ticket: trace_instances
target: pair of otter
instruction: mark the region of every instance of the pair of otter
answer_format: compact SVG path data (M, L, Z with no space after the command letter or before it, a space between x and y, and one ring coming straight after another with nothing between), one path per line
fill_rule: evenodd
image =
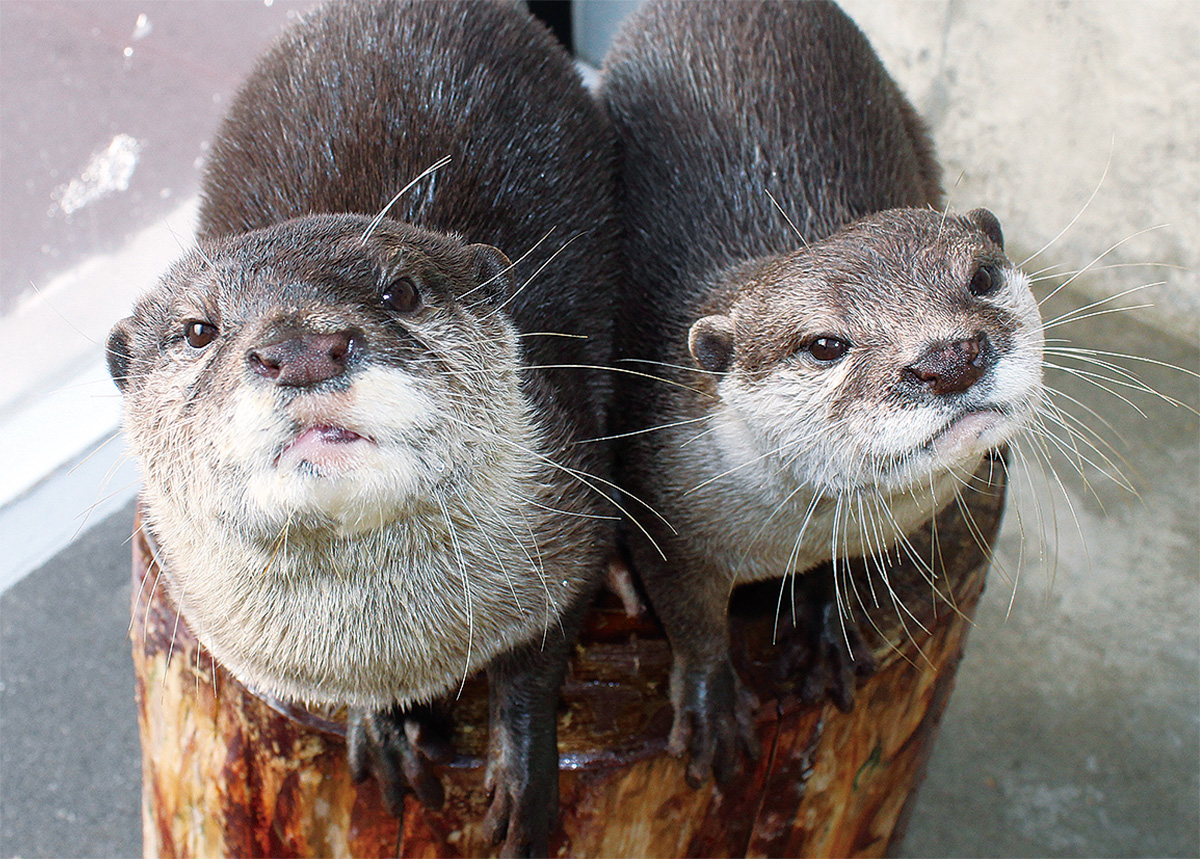
M727 597L735 583L802 572L832 556L877 552L932 516L980 460L1026 421L1040 393L1040 325L1026 279L1004 258L1000 227L988 212L944 216L933 153L920 122L853 24L830 3L647 3L626 25L606 63L598 105L552 38L518 5L395 2L331 4L305 17L260 59L218 131L204 179L198 243L111 333L109 367L124 395L126 431L143 467L146 525L166 555L170 592L206 646L247 684L284 698L351 704L350 757L357 775L375 774L394 809L407 789L436 804L441 792L418 738L427 703L486 668L491 702L488 778L495 792L485 823L507 854L545 853L557 805L555 700L572 639L613 546L613 487L620 486L636 519L628 546L674 649L672 748L690 753L689 775L727 777L751 739L746 701L728 658ZM615 474L609 446L587 440L617 435Z

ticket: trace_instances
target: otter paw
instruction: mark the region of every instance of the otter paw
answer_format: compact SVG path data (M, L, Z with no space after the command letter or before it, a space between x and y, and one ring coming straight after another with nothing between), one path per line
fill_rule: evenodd
M787 633L789 652L780 661L781 671L798 680L798 696L807 703L817 703L829 699L842 712L852 711L858 680L870 676L876 669L877 663L857 624L839 617L836 606L831 600L808 602L804 620L797 619L798 629Z
M381 795L389 811L396 817L402 817L405 794L412 792L425 806L439 809L444 802L444 789L435 769L435 764L448 758L450 754L448 725L443 717L430 707L419 706L406 709L397 705L385 710L373 711L351 711L347 739L351 774L356 784L373 775L379 786Z
M675 713L668 749L674 755L688 757L686 777L690 787L697 788L712 775L720 785L727 784L740 772L743 754L755 760L760 752L753 716L758 704L752 693L741 684L731 663L726 659L710 668L687 669L676 663L672 679L672 695Z
M539 787L531 784L531 778L521 778L502 765L493 767L489 763L485 783L493 797L483 820L483 835L494 843L504 842L499 855L503 857L532 857L548 855L549 837L557 810L557 780Z

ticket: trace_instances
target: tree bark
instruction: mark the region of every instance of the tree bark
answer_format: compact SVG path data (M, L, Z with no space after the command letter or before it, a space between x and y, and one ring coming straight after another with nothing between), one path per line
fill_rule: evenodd
M904 553L893 552L888 577L895 603L874 568L869 584L860 566L855 578L858 594L872 610L855 612L879 669L859 683L852 712L844 713L828 702L806 703L797 695L795 678L778 679L794 642L775 641L778 581L739 593L733 628L735 663L760 702L756 725L762 754L721 792L687 787L683 763L665 752L672 712L666 695L671 650L651 617L628 618L616 598L606 595L591 613L573 656L560 708L561 811L551 851L561 856L882 856L899 838L950 692L987 569L987 555L1004 507L1002 469L987 461L976 476L993 481L990 490L965 492L966 505L951 504L927 531L913 538L914 556L933 561L934 580ZM204 650L168 600L150 544L139 528L133 550L133 644L142 745L144 854L148 857L269 856L476 856L496 853L480 832L488 800L483 784L487 726L486 682L474 677L453 706L456 758L441 769L447 798L442 810L428 810L409 797L402 821L385 812L374 782L353 785L347 769L343 717L288 708L250 693Z

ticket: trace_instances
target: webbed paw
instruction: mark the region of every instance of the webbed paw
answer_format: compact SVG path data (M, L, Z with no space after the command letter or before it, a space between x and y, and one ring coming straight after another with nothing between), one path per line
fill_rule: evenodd
M390 813L397 817L402 817L405 794L412 792L425 805L431 808L440 808L444 801L444 790L434 764L449 757L448 726L443 717L430 707L418 706L405 709L397 705L385 710L373 711L351 711L347 738L351 776L357 784L373 775L379 786L381 795Z
M690 786L697 789L711 774L719 784L728 784L741 769L743 754L757 759L759 746L753 718L758 703L752 693L743 686L729 660L723 660L711 666L689 669L677 661L672 676L672 696L675 712L668 748L672 755L688 757L686 777Z

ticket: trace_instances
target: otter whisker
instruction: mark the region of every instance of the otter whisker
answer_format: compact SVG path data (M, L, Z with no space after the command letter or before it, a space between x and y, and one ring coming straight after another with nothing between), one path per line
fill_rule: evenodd
M552 227L515 260L511 261L496 274L462 294L462 299L490 284L499 276L507 274L515 270L515 268L531 256L553 233L556 229ZM546 265L544 264L517 291L525 288L542 269ZM547 263L566 247L565 243L559 250L546 261ZM515 297L515 293L504 302L505 305ZM497 310L503 309L503 303Z
M182 608L176 611L165 664L165 668L169 669L173 657L173 653L178 631L180 620L182 616ZM185 604L186 596L186 585L181 591L178 602L179 607ZM167 680L169 676L168 672L164 670L162 680L162 690L165 695Z
M463 662L463 672L456 699L461 696L470 673L471 655L473 647L474 617L473 595L471 591L467 566L458 537L457 530L452 519L441 498L437 498L437 504L443 516L454 553L457 558L462 577L465 605L465 610L468 627L468 637Z
M1121 291L1117 293L1108 295L1081 306L1076 306L1069 308L1053 318L1042 322L1042 333L1050 329L1074 321L1078 321L1103 314L1087 313L1095 308L1109 304L1134 293L1162 285L1163 281L1140 284ZM1151 307L1151 304L1130 306L1123 306L1110 309L1108 312L1124 312ZM1049 299L1051 295L1047 295L1042 302Z
M1113 378L1078 368L1056 365L1055 369L1073 376L1089 383L1126 404L1144 418L1149 417L1140 407L1127 397L1123 396L1108 385L1121 387L1160 397L1165 401L1173 405L1178 405L1176 401L1166 395L1162 395L1140 382L1132 383L1122 380Z
M1104 469L1089 457L1085 455L1072 443L1061 438L1048 428L1043 425L1038 428L1036 435L1060 451L1079 475L1085 487L1103 508L1098 494L1088 479L1083 466L1087 465L1099 471L1123 489L1134 493L1134 488L1115 467L1110 465L1111 471ZM1064 427L1068 433L1068 437L1072 442L1075 438L1069 427ZM1108 462L1107 456L1097 451L1100 458Z
M1049 472L1058 488L1070 514L1072 520L1075 524L1075 528L1081 539L1087 565L1090 570L1092 566L1090 551L1084 538L1085 533L1070 496L1056 471L1051 463L1047 452L1043 451ZM1050 576L1050 586L1052 587L1056 577L1057 565L1055 564ZM1084 477L1084 483L1093 494L1100 501L1094 490ZM1055 544L1058 540L1057 529L1057 519L1055 519Z
M140 479L135 479L119 487L105 495L98 497L90 504L73 517L80 520L73 535L72 540L79 536L91 515L98 507L108 501L126 494L127 490L140 484ZM120 462L111 467L110 472L114 474ZM99 494L103 489L103 484L96 489Z
M1023 269L1030 262L1052 246L1070 230L1088 208L1097 195L1106 178L1112 161L1113 151L1115 147L1115 137L1111 144L1106 163L1099 180L1087 200L1073 218L1064 226L1060 232L1038 250L1017 264L1018 268Z
M658 553L665 559L665 554L636 518L614 499L589 481L593 480L621 493L625 497L632 499L647 510L674 532L673 526L656 510L648 503L614 483L603 478L558 463L548 456L518 443L512 439L501 435L491 434L491 438L498 442L514 448L543 462L553 468L567 474L603 498L615 507L637 527L650 541ZM455 421L465 425L466 421ZM456 420L447 415L447 419Z
M452 159L450 155L446 155L425 169L407 184L400 189L391 199L373 218L360 238L360 243L364 244L383 221L387 213L402 196L424 178L434 173L442 167L450 163Z
M1200 379L1200 373L1187 368L1166 362L1135 354L1106 351L1081 347L1073 347L1057 346L1055 347L1046 347L1044 351L1051 354L1077 355L1082 358L1088 356L1101 356L1141 362L1180 372L1196 378Z
M1018 555L1016 569L1010 577L1005 566L994 567L999 575L1011 586L1005 617L1010 617L1025 564L1025 548L1029 542L1025 527L1025 518L1019 504L1011 506L1016 515L1021 539L1021 550ZM1028 485L1032 487L1034 483L1031 461L1040 473L1043 485L1050 485L1045 474L1045 468L1048 461L1032 435L1026 435L1033 446L1027 453L1015 438L1011 446L1025 474ZM1039 555L1039 564L1044 566L1046 562L1047 518L1037 492L1030 492L1029 497L1032 503L1040 537L1037 543ZM1051 504L1049 521L1053 528L1053 540L1057 545L1058 535L1058 518L1056 508ZM1050 574L1052 581L1056 574L1057 557L1053 557Z
M1067 393L1047 386L1045 390L1047 399L1040 409L1056 409L1061 416L1070 414L1053 403L1054 399L1063 399L1087 413L1101 424L1123 443L1129 443L1116 428L1102 415L1086 403ZM1079 427L1099 442L1103 440L1097 432L1074 416L1070 417L1078 423ZM1104 442L1111 451L1111 446Z
M821 496L815 492L809 503L785 566L776 608L775 624L773 628L772 643L776 643L784 593L790 576L792 583L792 615L793 625L796 625L794 587L797 574L793 569L803 538L815 509ZM786 499L777 506L767 521L771 519L802 487L797 487ZM749 542L751 546L766 527L765 521ZM746 556L744 552L739 565L745 561Z
M673 369L695 374L711 376L722 378L729 374L723 371L708 370L697 366L692 367L668 362L650 360L646 359L627 357L616 358L616 363L633 363L664 367L669 369Z
M1106 467L1102 471L1115 483L1136 496L1136 489L1124 475L1112 456L1128 467L1132 467L1123 455L1079 419L1050 402L1046 407L1047 411L1046 416L1054 419L1069 435L1072 440L1072 449L1076 448L1076 442L1081 443L1103 461ZM1085 460L1077 455L1074 464L1078 470L1079 464ZM1043 423L1039 421L1038 431L1044 428ZM1111 457L1101 449L1101 445L1112 455Z
M805 248L809 249L808 243L804 236L787 213L772 194L768 188L763 188L764 192L774 205Z
M685 384L666 378L636 371L613 366L578 364L532 364L522 366L520 370L557 369L578 369L599 370L644 378L659 382L693 392L700 395L707 395L706 393Z
M540 265L519 288L498 305L495 312L502 310L514 301L548 266L573 243L586 234L586 232L579 232L569 238Z
M710 416L704 415L698 417L621 433L580 440L575 444L586 444L604 442L646 434L677 427L710 421Z
M1038 301L1039 307L1087 271L1091 270L1094 265L1110 253L1129 241L1140 236L1166 227L1168 225L1162 224L1140 230L1116 242L1096 257L1089 263L1068 278L1049 293Z
M1040 283L1060 277L1068 277L1084 273L1089 270L1093 272L1109 271L1126 268L1161 268L1184 272L1190 271L1189 267L1175 264L1149 261L1143 262L1109 263L1102 266L1095 266L1089 269L1079 269L1049 273L1051 268L1063 268L1063 264L1057 264L1029 275L1032 283Z
M1176 399L1162 393L1146 384L1135 374L1118 365L1092 357L1081 355L1067 355L1055 352L1062 357L1079 361L1091 366L1114 373L1118 378L1107 377L1107 381L1147 393L1174 407L1183 408L1196 414L1196 410ZM1046 361L1044 366L1070 373L1070 369L1060 364L1053 363ZM1095 374L1095 378L1106 379L1102 374Z
M483 535L500 570L518 611L523 614L525 610L513 583L512 577L495 540L488 529L485 529L469 503L463 503L460 509L464 509L476 526L477 531ZM467 500L458 492L458 497L465 502Z

